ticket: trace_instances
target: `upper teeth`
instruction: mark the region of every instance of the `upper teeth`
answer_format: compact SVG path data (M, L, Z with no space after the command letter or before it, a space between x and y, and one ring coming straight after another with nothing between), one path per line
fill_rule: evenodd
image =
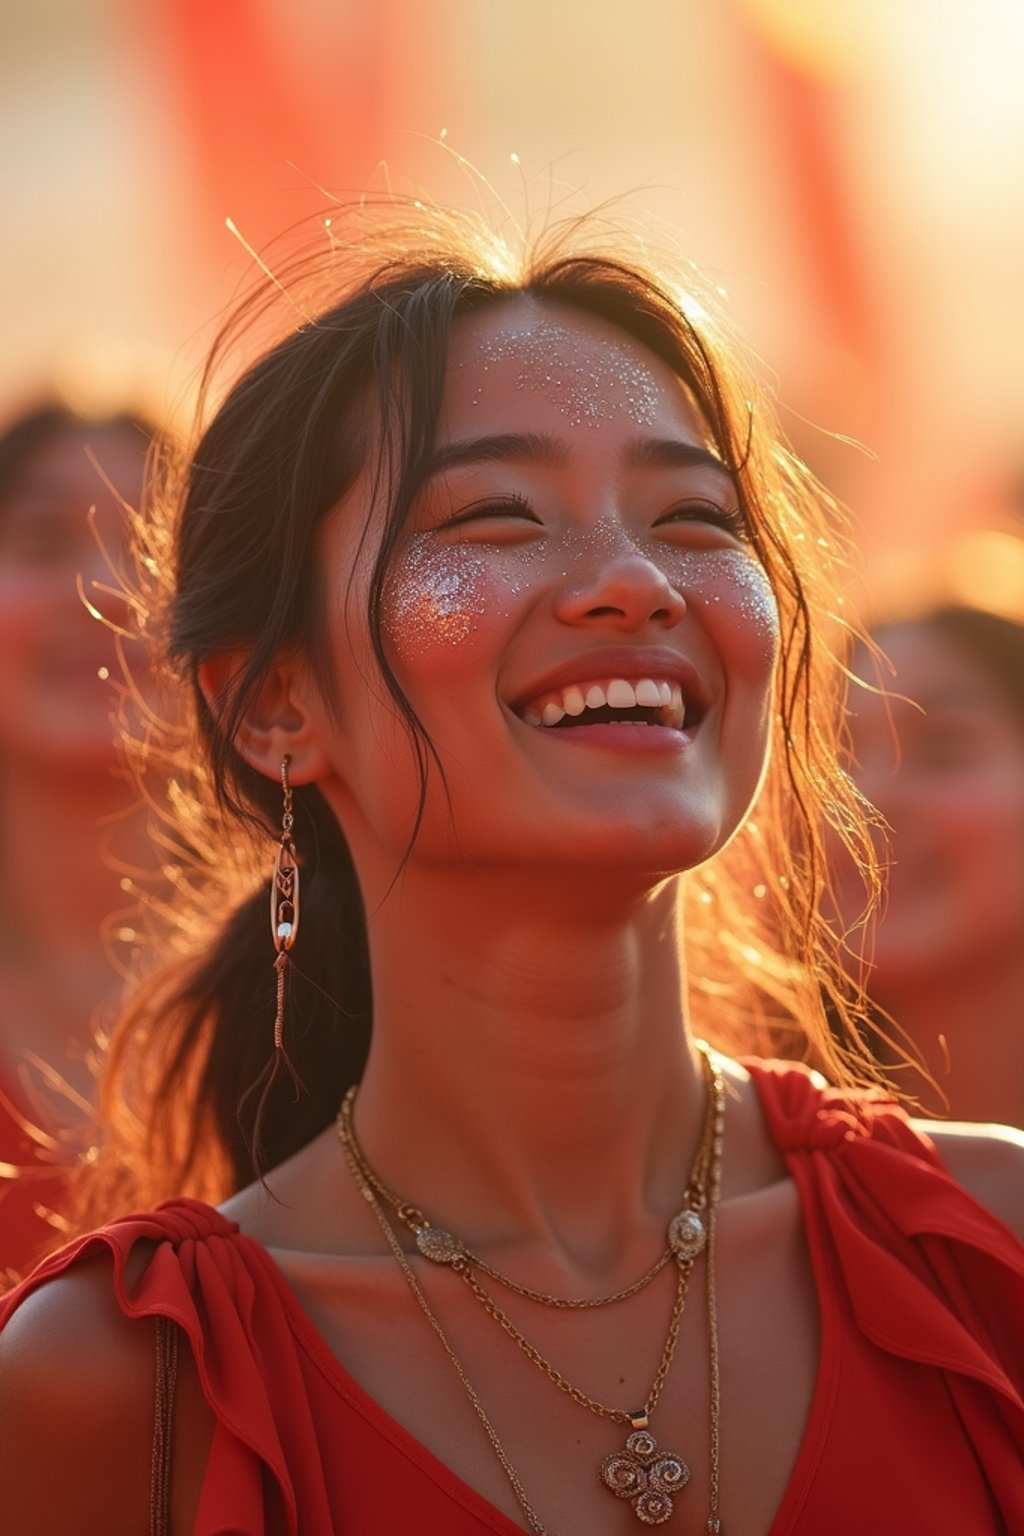
M583 685L571 684L560 690L554 690L544 703L524 710L523 718L528 724L550 726L558 725L567 715L577 717L586 710L610 707L615 709L650 708L664 710L663 723L681 728L684 717L684 706L681 688L678 683L648 678L633 681L621 678L613 678L606 682Z

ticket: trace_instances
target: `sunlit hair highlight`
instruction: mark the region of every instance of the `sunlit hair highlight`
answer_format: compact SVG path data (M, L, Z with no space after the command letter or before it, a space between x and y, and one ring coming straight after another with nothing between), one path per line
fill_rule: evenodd
M318 531L362 470L371 470L387 510L370 586L369 625L380 672L415 746L423 784L442 767L394 672L382 629L382 604L390 565L435 443L452 331L460 320L521 293L604 319L658 355L690 388L739 490L753 548L776 592L781 634L770 764L753 815L721 854L683 879L690 1000L696 1030L725 1047L805 1055L839 1081L868 1080L875 1070L861 1043L860 994L844 976L836 940L819 912L826 831L864 871L868 899L877 878L862 805L836 755L844 694L841 518L828 496L782 442L768 397L746 365L711 292L605 220L570 220L522 243L500 237L473 216L393 201L333 213L328 246L274 264L220 332L204 377L199 429L185 460L167 466L162 495L139 530L139 612L145 632L188 691L188 718L173 730L153 725L140 753L170 787L159 810L179 895L152 914L166 961L142 986L111 1047L95 1164L85 1184L85 1212L95 1220L129 1197L147 1202L173 1192L215 1199L252 1177L254 1141L261 1167L281 1160L330 1122L345 1087L362 1072L373 1014L360 896L342 834L315 785L296 790L296 836L304 861L304 902L292 1052L302 1091L285 1078L274 1084L256 1124L253 1089L271 1069L274 980L263 900L279 809L278 786L248 768L232 741L273 659L292 650L308 653L329 699L334 661L324 648L324 596L316 556ZM203 660L228 651L244 658L223 698L210 708L197 681ZM247 353L256 357L214 408L220 378Z

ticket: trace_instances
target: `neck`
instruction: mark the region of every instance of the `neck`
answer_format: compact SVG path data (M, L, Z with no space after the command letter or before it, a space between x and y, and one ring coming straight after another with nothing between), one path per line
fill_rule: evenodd
M357 1108L356 1123L367 1154L405 1198L422 1200L438 1221L465 1222L476 1241L499 1241L510 1230L582 1242L599 1229L602 1242L614 1243L619 1225L636 1227L638 1198L661 1218L678 1207L704 1112L704 1087L686 1037L675 887L598 909L585 891L558 892L550 879L521 888L507 878L493 888L479 878L438 880L436 869L422 885L410 869L397 896L378 908L370 923L375 1018L373 1045Z
M1024 1125L1024 1034L1020 1026L1024 1010L1024 956L1017 953L994 958L983 967L972 967L969 975L946 974L930 983L894 990L880 1001L914 1045L939 1091L917 1070L898 1073L899 1086L919 1098L925 1111L956 1119Z

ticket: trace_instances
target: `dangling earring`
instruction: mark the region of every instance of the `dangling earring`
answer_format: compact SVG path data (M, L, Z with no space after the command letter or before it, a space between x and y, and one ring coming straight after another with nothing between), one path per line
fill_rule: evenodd
M290 756L286 755L281 763L281 777L283 797L282 828L271 883L271 928L277 955L275 966L277 973L277 1002L274 1029L275 1053L282 1053L283 1043L286 973L291 963L289 953L297 937L299 917L299 867L293 836L294 823L292 793L288 775Z

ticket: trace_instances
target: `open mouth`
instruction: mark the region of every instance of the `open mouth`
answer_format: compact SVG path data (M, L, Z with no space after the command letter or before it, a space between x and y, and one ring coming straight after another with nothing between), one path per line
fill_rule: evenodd
M659 726L681 731L684 726L698 723L699 709L694 700L686 701L679 681L655 678L628 679L617 677L554 689L525 701L516 711L527 724L550 729L569 729L594 725L625 724Z

